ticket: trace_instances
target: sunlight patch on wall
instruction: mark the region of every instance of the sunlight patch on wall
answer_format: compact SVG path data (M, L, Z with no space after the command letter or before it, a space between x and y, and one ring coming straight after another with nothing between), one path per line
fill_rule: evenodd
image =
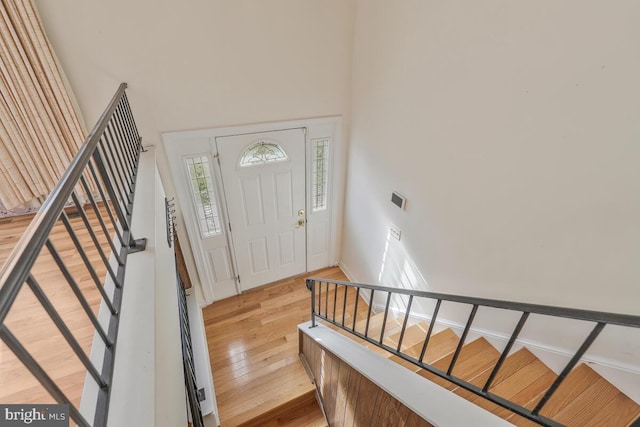
M389 230L386 239L385 246L378 276L378 281L380 285L403 289L425 291L430 291L429 285L421 274L412 258L408 254L402 243L393 237ZM391 311L406 312L408 305L409 297L404 295L393 295L391 299L390 307ZM422 299L415 299L410 312L431 312L435 303ZM386 295L376 295L374 305L384 304Z

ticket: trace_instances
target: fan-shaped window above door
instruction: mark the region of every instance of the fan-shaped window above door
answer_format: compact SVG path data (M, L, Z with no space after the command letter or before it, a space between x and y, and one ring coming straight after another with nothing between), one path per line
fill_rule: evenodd
M260 141L253 144L247 148L240 158L240 167L246 167L255 166L269 163L285 161L288 160L288 156L281 146L274 142L268 141Z

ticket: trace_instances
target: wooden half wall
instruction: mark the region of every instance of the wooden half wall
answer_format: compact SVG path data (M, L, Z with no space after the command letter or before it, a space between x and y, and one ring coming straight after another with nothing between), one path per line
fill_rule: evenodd
M329 426L334 427L348 426L359 427L386 427L390 426L407 427L431 427L429 423L349 365L345 362L327 350L309 336L299 331L300 357L317 389Z

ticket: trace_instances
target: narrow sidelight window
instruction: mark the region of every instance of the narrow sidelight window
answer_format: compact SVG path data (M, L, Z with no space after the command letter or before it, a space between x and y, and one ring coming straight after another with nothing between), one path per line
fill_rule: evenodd
M185 160L189 175L194 204L194 208L197 216L201 234L203 238L213 236L222 233L218 208L215 199L211 172L208 155L187 157Z
M312 165L311 178L312 204L312 208L313 212L327 209L328 193L329 139L324 139L315 139L311 141L311 161Z

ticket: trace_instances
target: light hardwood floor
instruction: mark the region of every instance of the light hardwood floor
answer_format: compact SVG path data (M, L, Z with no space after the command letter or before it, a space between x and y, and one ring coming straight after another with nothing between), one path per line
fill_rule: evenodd
M205 308L203 313L221 422L224 427L241 425L302 395L314 393L314 388L299 359L297 325L310 319L310 293L305 286L305 276L300 276L247 292L241 295L217 302ZM324 421L317 406L309 405L297 410L304 418L269 420L268 425L314 426L323 425ZM347 280L340 268L334 267L315 272L309 275L334 280Z
M29 288L25 283L11 308L5 324L57 384L75 406L79 405L86 369L80 361ZM95 329L48 251L45 247L40 254L31 273L69 328L87 355L89 354ZM31 374L4 343L0 341L0 402L5 404L14 403L53 403L56 402ZM59 221L52 231L51 240L73 276L96 316L101 301L99 292L63 225ZM0 265L4 263L32 219L33 214L0 220ZM100 279L100 283L104 283L106 270L84 224L79 216L73 216L70 221ZM110 251L106 237L100 228L92 208L88 205L86 212L101 245L109 256ZM113 233L110 221L106 221L109 233Z

